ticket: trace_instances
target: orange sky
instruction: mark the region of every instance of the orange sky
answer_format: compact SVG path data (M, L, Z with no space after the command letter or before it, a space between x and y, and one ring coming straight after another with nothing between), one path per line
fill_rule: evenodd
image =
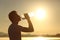
M0 19L1 17L0 22L0 32L6 32L7 34L8 28L11 23L8 18L8 13L13 10L16 10L19 15L22 15L27 12L28 13L34 11L38 8L42 8L46 10L46 18L42 20L37 19L33 17L31 17L31 20L33 24L35 32L34 30L33 34L53 34L60 33L60 1L41 1L35 0L37 1L29 0L28 1L22 0L0 0ZM19 26L21 24L23 26L27 26L28 25L26 20L21 20L23 21L19 22Z

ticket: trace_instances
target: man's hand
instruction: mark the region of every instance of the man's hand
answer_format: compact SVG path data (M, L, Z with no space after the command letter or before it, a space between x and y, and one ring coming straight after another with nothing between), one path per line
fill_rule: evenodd
M25 13L24 15L27 20L30 20L30 18L28 14L29 13Z

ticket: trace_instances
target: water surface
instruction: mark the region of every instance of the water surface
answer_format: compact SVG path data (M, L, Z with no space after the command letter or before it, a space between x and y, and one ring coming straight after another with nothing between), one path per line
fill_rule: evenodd
M60 37L22 37L22 40L60 40ZM0 40L9 40L9 38L7 37L0 37Z

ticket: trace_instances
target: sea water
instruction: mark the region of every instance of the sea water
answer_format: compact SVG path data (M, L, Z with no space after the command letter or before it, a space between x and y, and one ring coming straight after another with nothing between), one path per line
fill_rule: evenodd
M22 40L60 40L60 37L22 37ZM9 37L0 37L0 40L9 40Z

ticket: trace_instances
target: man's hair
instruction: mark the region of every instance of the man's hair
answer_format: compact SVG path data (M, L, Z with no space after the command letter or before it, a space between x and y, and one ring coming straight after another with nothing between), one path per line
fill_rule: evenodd
M15 22L17 18L17 12L15 11L11 11L8 16L9 16L9 18L11 22Z

